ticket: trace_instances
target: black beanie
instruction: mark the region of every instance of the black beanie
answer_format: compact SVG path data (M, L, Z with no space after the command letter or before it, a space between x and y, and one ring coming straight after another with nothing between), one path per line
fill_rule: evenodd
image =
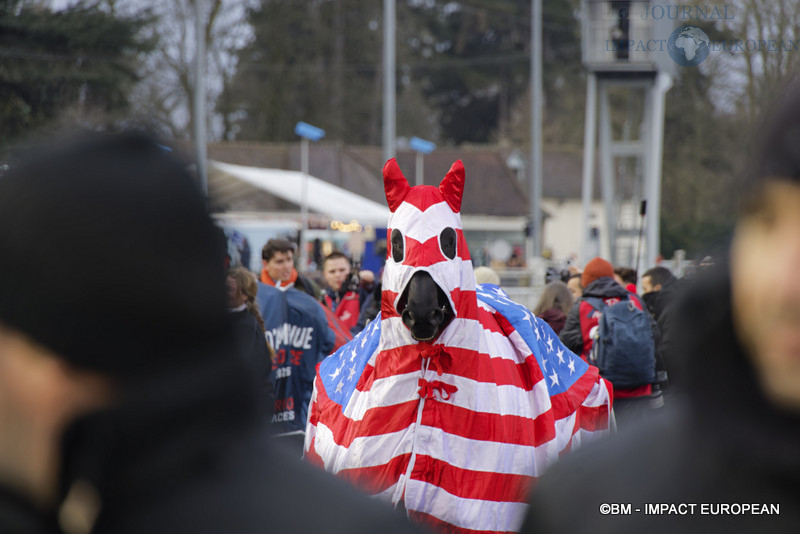
M28 151L28 155L0 177L0 323L21 331L76 367L100 371L123 379L149 373L163 366L174 367L226 333L223 249L221 234L207 213L205 200L182 162L147 137L139 134L86 134L78 140L49 143Z

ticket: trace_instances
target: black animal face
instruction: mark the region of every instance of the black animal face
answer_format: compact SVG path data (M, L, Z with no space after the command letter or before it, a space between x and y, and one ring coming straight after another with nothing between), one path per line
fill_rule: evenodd
M430 341L436 338L443 328L447 325L454 315L448 299L444 292L434 281L430 274L424 271L418 271L412 277L398 303L398 310L405 326L410 330L412 337L418 341Z

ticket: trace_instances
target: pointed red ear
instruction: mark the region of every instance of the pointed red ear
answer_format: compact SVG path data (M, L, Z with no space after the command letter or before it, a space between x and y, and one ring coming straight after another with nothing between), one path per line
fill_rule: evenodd
M465 171L462 160L454 162L447 174L440 183L439 190L453 211L459 214L461 206L464 188L465 178Z
M387 161L383 169L384 185L387 202L391 212L394 213L403 201L411 188L407 180L402 173L397 163L395 157Z

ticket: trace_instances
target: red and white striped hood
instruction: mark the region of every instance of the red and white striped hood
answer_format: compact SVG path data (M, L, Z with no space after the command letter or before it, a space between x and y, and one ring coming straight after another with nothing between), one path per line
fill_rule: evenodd
M475 289L476 283L471 260L463 233L460 212L465 176L462 161L455 162L438 187L428 186L410 187L394 159L390 159L384 167L384 182L388 204L392 213L388 223L387 237L388 249L382 283L383 290L381 311L384 321L398 316L397 305L399 299L414 274L419 271L426 271L446 294L457 319L477 320ZM441 234L445 228L452 228L456 235L456 249L454 258L448 258L441 246ZM393 235L399 231L403 244L401 256L395 259L396 252L393 248ZM456 329L464 325L455 323Z

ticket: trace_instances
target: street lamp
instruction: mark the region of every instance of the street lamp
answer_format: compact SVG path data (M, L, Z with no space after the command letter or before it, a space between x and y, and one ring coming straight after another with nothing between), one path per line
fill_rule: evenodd
M431 153L436 147L435 143L416 137L411 137L409 140L409 147L417 152L416 161L416 170L415 185L423 185L423 155Z
M325 136L325 131L319 128L301 121L296 124L295 133L302 138L301 143L301 171L303 175L302 181L301 198L301 234L299 242L300 246L300 264L301 270L305 270L308 265L307 236L308 228L308 186L309 164L309 140L316 142Z

